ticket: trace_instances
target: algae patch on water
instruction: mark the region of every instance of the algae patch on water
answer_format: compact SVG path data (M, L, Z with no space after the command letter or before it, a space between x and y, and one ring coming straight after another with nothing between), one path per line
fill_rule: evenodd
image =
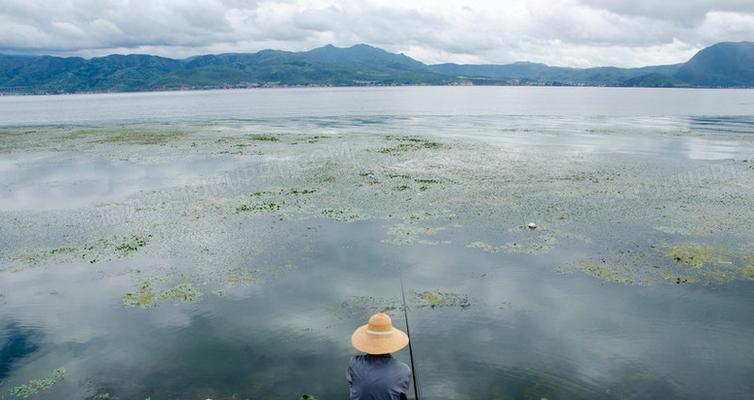
M289 188L291 189L270 190L254 192L243 198L242 203L236 206L235 211L236 214L245 213L257 213L264 214L275 213L285 208L299 208L307 202L306 197L313 194L317 193L317 189L297 188Z
M256 141L269 142L277 142L280 140L278 136L276 136L268 134L249 134L245 136L248 139Z
M421 150L434 150L441 149L444 145L441 143L426 138L411 136L386 136L387 140L400 142L390 147L384 147L377 150L378 153L393 155L397 155L403 153Z
M467 248L478 249L480 249L486 252L490 253L494 253L498 252L499 248L496 246L480 241L476 241L470 243L466 245Z
M186 302L193 302L198 300L202 297L203 293L193 286L194 285L184 283L170 289L164 291L159 294L158 298L161 300L170 300Z
M750 254L740 249L705 244L691 243L671 244L663 243L642 251L619 251L612 255L603 256L599 262L589 260L577 264L579 269L598 279L625 284L639 283L646 284L664 281L675 284L693 284L716 285L754 277L754 262L750 261Z
M409 245L417 243L421 244L434 245L442 243L438 241L432 241L424 239L426 237L438 235L446 229L446 227L437 227L421 226L413 224L400 223L391 226L388 230L387 234L390 236L390 239L383 240L384 243L392 244L398 246Z
M740 279L748 279L754 276L754 265L751 254L740 250L703 244L663 244L657 247L666 253L664 254L673 260L677 266L686 267L681 270L663 274L663 278L669 281L677 283L724 283Z
M366 219L363 215L350 211L352 210L341 208L326 208L321 211L321 215L328 218L341 222L349 222Z
M341 302L336 312L336 316L340 319L365 318L375 313L380 312L389 313L402 310L402 304L400 300L396 298L392 298L365 296L352 296Z
M139 145L164 145L172 141L176 141L190 135L194 130L190 128L172 128L140 127L127 127L115 129L94 130L90 133L98 135L98 143L103 143ZM80 136L85 134L87 130L79 130L70 133L73 135Z
M152 237L151 235L133 235L115 236L95 240L80 246L65 246L48 249L43 249L32 252L19 255L14 258L14 260L23 264L29 264L34 265L71 262L79 260L83 260L91 264L126 257L148 245Z
M172 301L193 302L198 300L202 297L203 293L190 283L183 283L171 288L165 290L159 291L155 287L156 283L161 282L165 282L166 278L159 279L157 278L148 278L143 280L139 283L136 291L126 293L122 297L122 303L125 307L134 308L141 308L145 309L155 307L158 301Z
M634 279L628 276L625 276L620 273L621 269L612 268L592 262L583 262L579 264L579 268L588 274L596 278L606 281L618 283L630 284L634 283Z
M152 280L146 279L141 282L137 291L135 292L129 292L123 295L122 300L123 305L127 307L149 308L154 306L154 301L155 297L154 293Z
M225 279L228 284L235 286L246 286L251 285L257 282L256 278L251 272L245 271L234 271L229 273Z
M661 249L665 249L667 255L679 263L694 267L697 269L701 269L707 266L724 263L728 264L732 263L726 255L727 251L724 249L714 247L709 245L689 244L672 245L664 244L659 246Z
M235 211L237 213L250 212L265 213L274 212L280 210L281 206L278 204L271 202L264 201L264 202L253 203L249 204L243 204L237 207Z
M151 238L151 235L142 236L136 235L129 235L131 236L122 238L120 243L115 246L115 250L119 255L124 256L130 253L138 251L142 247L146 246Z
M416 304L418 308L432 308L432 309L440 307L457 307L463 309L468 309L471 305L468 297L459 294L437 291L431 291L427 290L416 294L417 304Z
M61 380L63 379L66 374L66 370L63 368L58 368L53 371L48 378L34 379L25 384L15 387L10 390L10 394L15 397L22 398L26 398L48 391Z

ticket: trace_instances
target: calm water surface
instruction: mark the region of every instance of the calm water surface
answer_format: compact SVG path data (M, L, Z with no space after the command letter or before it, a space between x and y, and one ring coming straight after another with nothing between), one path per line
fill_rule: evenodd
M228 289L220 296L205 292L201 302L166 304L148 310L123 308L121 295L133 289L133 270L154 264L178 274L195 274L204 266L179 254L157 258L147 253L94 266L79 261L0 271L0 399L13 399L10 389L64 366L67 376L36 398L77 399L108 393L111 399L297 399L306 392L323 399L347 398L344 367L351 354L349 335L373 310L400 298L398 275L402 270L410 296L427 289L466 295L471 307L409 307L417 374L426 399L568 399L751 398L754 392L754 286L752 280L711 287L700 285L623 285L601 281L585 274L562 274L552 268L565 258L590 248L561 248L539 255L488 253L462 245L494 233L477 231L472 221L443 238L454 244L394 246L383 241L387 221L373 220L341 223L323 219L302 221L263 218L222 228L236 237L271 231L272 246L260 254L236 247L230 260L239 269L274 266L261 281ZM0 128L36 130L62 126L116 126L122 124L220 123L267 133L436 135L456 140L475 139L524 156L529 152L577 155L587 162L612 158L634 164L667 162L674 169L695 168L754 157L754 90L745 90L477 87L407 87L403 88L247 90L0 98ZM202 183L253 163L247 158L217 158L200 152L190 157L145 162L94 153L81 154L58 150L0 153L0 255L13 253L15 245L36 241L56 243L68 235L64 223L39 226L36 222L147 192ZM395 324L405 326L400 312L393 312Z

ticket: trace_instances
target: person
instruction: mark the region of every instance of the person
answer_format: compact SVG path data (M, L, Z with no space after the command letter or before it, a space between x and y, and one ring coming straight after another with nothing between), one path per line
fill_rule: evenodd
M370 317L368 323L356 329L352 336L352 344L355 349L366 354L353 356L350 361L347 370L347 378L350 388L350 400L396 400L407 399L412 373L411 369L404 363L392 357L391 353L397 352L408 345L409 339L405 332L393 327L391 318L387 314L377 313Z

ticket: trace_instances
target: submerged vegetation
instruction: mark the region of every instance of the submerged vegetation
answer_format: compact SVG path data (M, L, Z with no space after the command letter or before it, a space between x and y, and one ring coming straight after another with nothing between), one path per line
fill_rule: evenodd
M83 260L91 264L102 262L112 261L113 259L126 257L146 246L152 238L151 234L143 235L133 235L115 236L97 239L93 241L80 246L66 246L47 249L42 249L32 252L19 255L14 258L14 260L26 265L37 265L53 263L73 262L79 260Z
M61 380L63 379L66 374L65 368L58 368L53 371L48 378L34 379L25 384L15 387L10 390L10 394L15 397L22 398L24 399L48 391Z
M427 290L416 294L417 299L418 301L416 305L420 308L432 308L432 309L440 307L457 307L463 309L471 308L471 304L468 297L457 294L438 291L431 291Z
M123 295L122 302L124 306L129 307L149 308L154 306L154 297L155 299L152 280L146 279L139 284L138 292L129 292Z
M664 281L675 284L694 284L715 285L743 279L750 279L754 274L754 264L749 261L751 255L744 250L706 244L692 244L688 243L674 244L662 243L641 251L629 252L620 251L614 255L602 257L601 261L585 261L578 264L579 269L600 280L626 284L651 284ZM566 265L564 270L568 271L574 269Z
M425 138L409 136L387 136L386 139L393 141L397 141L398 143L392 146L378 149L377 152L384 154L394 155L421 150L437 150L443 147L442 143Z
M202 297L203 293L193 286L194 285L184 283L174 287L161 292L158 297L161 300L170 300L186 302L194 302Z
M138 286L137 291L124 294L122 298L122 302L125 307L148 309L156 306L156 301L170 301L193 302L198 300L202 297L203 293L190 283L183 283L171 288L156 292L154 285L159 282L165 282L165 279L153 279L143 279Z
M602 282L631 285L712 285L754 281L754 251L751 247L754 222L754 172L749 163L701 162L728 167L725 173L705 175L703 184L690 185L663 178L669 174L685 174L688 166L656 160L638 166L618 157L533 151L521 153L485 143L409 136L355 135L329 140L312 135L254 134L231 125L188 129L188 134L158 133L151 139L149 129L138 126L135 138L123 138L107 130L70 130L69 137L36 131L32 140L20 135L3 136L3 150L31 153L66 148L87 156L91 154L141 166L192 157L222 164L220 171L175 183L69 209L34 211L3 211L0 234L13 244L18 232L29 232L17 246L4 245L0 250L3 272L61 276L66 269L92 278L85 290L98 290L132 319L151 312L166 313L246 299L258 292L288 290L290 286L269 283L285 270L284 283L307 285L315 279L328 283L333 274L343 274L361 287L329 291L329 303L310 304L313 295L305 290L280 293L284 301L332 311L338 322L352 324L379 310L400 316L403 305L397 289L378 297L360 296L376 274L386 273L390 285L397 286L394 271L382 271L398 261L410 267L413 281L407 280L407 308L412 312L438 315L458 313L470 308L499 317L500 293L472 292L472 284L517 276L520 269L542 279L564 279L551 271L575 272L574 281L600 289L617 289ZM51 387L49 377L18 388L14 397ZM57 282L50 282L49 297L55 293ZM536 229L526 228L529 221L536 222ZM495 300L485 304L487 294Z

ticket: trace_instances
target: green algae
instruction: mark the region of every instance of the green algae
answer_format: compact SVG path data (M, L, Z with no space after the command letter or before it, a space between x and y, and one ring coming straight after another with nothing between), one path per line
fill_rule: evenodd
M723 249L714 247L709 245L687 244L670 245L663 244L658 247L666 250L666 254L680 264L691 266L697 269L701 269L712 264L731 263L730 259L725 255L726 251Z
M190 135L194 131L186 128L181 129L169 128L133 127L126 127L115 129L99 129L92 133L99 137L98 143L109 144L149 145L164 145L170 142L185 138ZM70 133L78 137L86 134L84 130L80 130Z
M754 274L754 265L748 264L747 253L740 250L703 244L663 244L650 247L649 251L617 251L614 255L602 257L601 262L586 261L579 264L579 269L601 280L627 284L637 283L648 284L663 282L678 284L700 284L709 286L725 284L740 279L750 279Z
M543 233L539 234L533 234L515 241L505 243L501 248L506 253L520 253L534 255L543 254L549 252L555 245L559 243L558 239L552 233Z
M19 255L12 258L16 261L26 265L35 265L72 262L80 260L93 264L104 261L110 261L114 259L127 257L142 248L148 245L152 237L151 235L139 235L134 234L120 236L118 235L107 238L101 238L80 246L65 246L48 249L42 249L32 252Z
M242 203L235 208L235 214L246 213L274 213L280 211L284 208L294 206L300 206L306 202L305 197L317 193L318 189L300 188L291 188L287 189L260 191L251 193L247 196L254 200L250 202L244 199Z
M339 222L350 222L365 219L364 216L350 211L350 210L342 208L328 208L321 211L321 215Z
M203 293L196 288L190 284L184 283L167 290L161 292L158 296L159 300L165 301L166 300L170 300L186 302L193 302L198 300L202 297Z
M236 207L235 212L236 214L249 212L254 213L269 213L281 210L281 205L273 202L264 201L264 202L245 204Z
M129 292L123 295L122 299L122 303L125 307L140 308L150 308L154 306L155 295L153 287L153 282L149 279L145 279L140 283L137 292Z
M25 254L17 257L16 260L29 264L40 264L45 260L52 257L64 255L69 254L73 254L81 250L76 247L65 246L67 247L60 247L51 249L47 249L41 250L35 253Z
M578 265L581 270L594 277L602 280L616 283L633 284L635 280L620 274L613 269L606 266L602 266L592 262L583 262Z
M15 397L22 398L27 398L48 391L60 381L63 379L66 374L65 368L58 368L53 371L48 378L34 379L25 384L15 387L10 390L10 394Z
M257 141L270 142L277 142L280 140L279 137L273 135L263 134L251 134L244 136L247 138L251 140Z
M671 283L682 284L696 284L700 282L695 276L675 274L669 271L661 271L660 274L661 278Z
M416 293L416 299L417 301L416 306L419 308L428 308L433 309L443 307L457 307L463 309L468 309L471 305L468 296L445 292L428 290L422 292Z
M400 142L392 147L384 147L377 150L377 152L382 154L397 155L404 153L422 150L438 150L445 146L441 143L425 138L406 136L407 137L395 136L387 136L386 139Z
M624 222L651 229L656 225L685 228L669 236L652 237L653 242L676 239L701 219L707 233L725 233L716 242L745 242L751 238L751 197L746 197L750 175L735 177L712 188L675 192L676 186L663 182L654 183L650 189L622 197L615 191L652 178L649 168L634 168L608 161L530 153L522 156L470 141L451 145L434 138L439 145L423 144L428 139L420 137L366 135L348 138L349 153L330 152L319 158L308 155L333 144L313 145L302 135L290 137L301 143L291 147L287 136L277 140L253 140L246 136L246 127L220 142L214 134L171 139L172 146L151 154L140 149L139 158L151 163L166 154L177 158L203 151L210 155L236 145L260 147L273 160L269 169L254 170L261 177L241 177L225 192L223 186L212 182L200 190L188 189L190 206L172 201L177 191L170 189L133 196L143 204L163 204L159 207L143 207L132 223L160 237L147 247L149 257L181 254L211 269L219 284L228 284L229 270L242 252L233 247L249 245L256 254L277 247L265 234L242 241L223 241L228 224L221 223L232 211L283 216L295 215L302 219L324 217L343 222L367 219L413 222L454 214L462 224L483 232L500 232L500 226L510 226L510 221L536 221L541 227L532 232L518 227L498 235L479 235L468 247L490 252L541 254L551 251L570 250L571 240L590 244L590 248L575 250L606 254L606 264L596 257L585 260L608 271L597 276L640 281L672 282L673 276L701 283L751 278L747 264L730 255L733 266L711 263L699 272L694 267L664 254L615 256L613 245L633 238L637 231L626 232ZM115 249L129 237L76 241L74 234L68 250L56 253L49 250L31 251L24 264L82 260L99 264L138 252L126 246L122 255ZM431 221L402 227L387 226L386 244L436 244L424 229L436 229ZM116 158L130 149L91 142L75 142L76 149L111 151ZM96 228L87 227L97 215L86 209L81 211L81 222L71 223L96 232ZM739 196L737 203L714 203L714 197L723 192ZM689 212L664 207L669 204L681 204ZM154 218L162 225L158 233L150 228ZM583 232L582 239L569 237L567 231ZM61 141L51 141L43 146L60 147ZM38 221L56 223L52 218L34 217ZM409 144L384 153L377 150ZM311 234L301 227L301 238ZM730 212L732 216L724 220L721 215ZM582 271L576 259L573 268ZM294 236L281 244L300 239ZM223 207L209 207L210 201ZM101 133L92 132L94 140ZM405 155L395 158L385 154Z
M410 223L400 223L392 225L389 229L387 233L390 237L390 239L383 240L382 242L399 246L409 245L417 243L435 245L441 243L436 241L431 241L423 239L425 237L434 236L444 231L447 227L435 227L421 226Z
M476 241L470 243L466 245L467 248L478 249L480 249L486 252L490 253L494 253L498 252L499 248L493 245L491 245L481 241Z
M139 236L141 235L130 235L130 236L123 238L121 242L115 246L115 251L121 256L125 256L130 253L138 251L142 247L146 246L151 238L151 235Z
M250 272L246 271L236 271L236 272L229 273L225 279L228 284L235 286L246 286L251 285L257 282L257 278Z
M429 291L425 291L416 295L421 299L429 303L431 307L441 306L445 304L444 298L437 294L433 293Z
M390 313L396 311L403 310L401 301L396 298L390 298L366 296L351 296L340 303L336 312L336 316L340 319L347 319L358 318L362 319L367 318L371 315L379 312Z

